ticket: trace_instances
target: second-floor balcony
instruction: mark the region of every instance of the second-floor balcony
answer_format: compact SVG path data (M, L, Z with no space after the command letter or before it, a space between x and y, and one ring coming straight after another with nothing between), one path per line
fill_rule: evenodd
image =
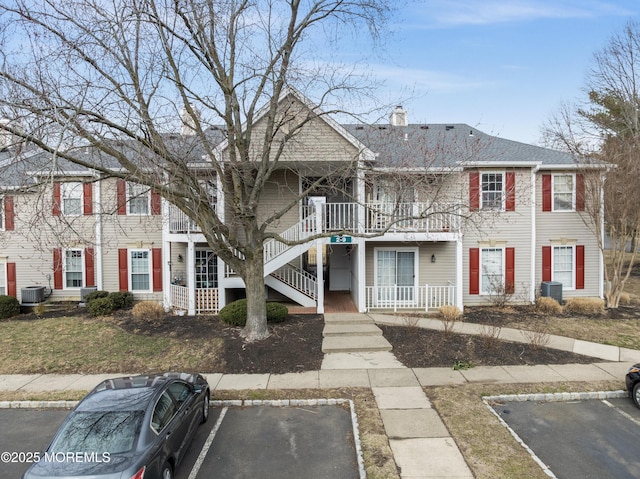
M458 208L449 204L409 203L388 203L373 202L362 205L355 203L327 203L316 205L306 205L301 207L300 227L305 229L305 233L309 234L338 232L360 234L409 233L428 233L459 232L461 222ZM202 232L197 224L176 207L172 206L169 209L169 229L171 233L197 233Z

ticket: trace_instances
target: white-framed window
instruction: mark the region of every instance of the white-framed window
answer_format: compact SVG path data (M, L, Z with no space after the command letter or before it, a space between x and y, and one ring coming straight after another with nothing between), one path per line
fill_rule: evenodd
M415 288L417 280L418 262L419 252L417 248L374 248L374 254L375 258L374 265L374 273L375 285L377 288L376 301L379 303L394 301L403 302L412 302L416 300L415 293Z
M213 288L217 287L217 258L211 250L207 250L195 249L195 288Z
M505 187L504 174L500 172L488 172L483 174L482 172L480 188L481 186L481 209L486 210L502 211L505 207Z
M0 295L6 295L7 293L7 266L6 262L0 262Z
M561 282L563 286L563 289L574 289L575 287L574 281L575 275L575 249L573 245L563 246L553 246L552 263L552 277L553 281Z
M67 289L71 289L80 288L84 286L83 280L84 276L84 254L82 249L64 249L63 264L64 288Z
M131 291L151 291L151 255L149 250L145 249L136 249L132 250L129 250L129 282Z
M552 184L553 192L552 197L553 205L552 207L553 211L575 211L575 176L572 174L554 174L552 177Z
M150 205L151 199L150 188L147 186L135 183L127 183L127 215L150 215Z
M65 182L60 185L61 208L62 212L65 216L77 216L82 215L83 203L83 184L80 182Z
M503 248L482 248L480 254L480 294L489 294L501 291L505 283L505 257Z

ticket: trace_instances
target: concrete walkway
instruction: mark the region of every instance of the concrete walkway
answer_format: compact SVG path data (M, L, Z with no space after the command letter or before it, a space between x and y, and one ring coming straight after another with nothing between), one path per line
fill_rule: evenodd
M593 364L475 367L468 370L455 371L450 368L405 368L388 349L369 349L370 338L378 336L375 323L404 325L403 319L392 315L345 313L341 315L327 315L325 334L326 353L320 370L286 374L206 374L213 391L271 389L320 389L350 387L365 387L371 389L375 397L396 463L403 479L438 478L474 478L461 453L422 388L428 386L473 383L515 383L613 380L622 381L629 367L640 360L640 351L586 342L552 335L547 346L594 357ZM34 374L30 375L0 375L0 391L24 391L35 392L69 390L89 390L102 380L123 374L105 375L48 375ZM500 338L512 341L529 342L521 331L502 328ZM458 323L454 332L468 334L481 334L482 325ZM349 348L333 348L329 338L347 336ZM420 319L418 327L441 329L440 320ZM33 402L0 402L0 407L33 407Z

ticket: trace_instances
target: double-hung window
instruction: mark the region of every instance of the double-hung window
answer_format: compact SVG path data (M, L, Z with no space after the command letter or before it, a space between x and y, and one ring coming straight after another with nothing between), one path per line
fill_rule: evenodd
M150 209L150 188L147 186L135 183L127 183L127 207L128 209L127 214L132 215L149 215Z
M64 253L64 263L63 267L64 281L64 288L79 288L83 287L83 263L84 265L83 256L83 250L79 249L67 249Z
M500 211L504 209L504 177L502 173L497 173L483 173L481 176L481 209L488 210Z
M132 291L151 291L151 270L149 250L130 250L130 283Z
M0 295L4 295L8 294L7 281L7 276L6 272L7 266L6 262L0 262Z
M62 206L62 211L65 216L77 216L82 215L83 193L83 185L79 182L65 182L60 185L60 191Z
M553 176L553 211L573 211L575 208L575 200L574 175L568 174L558 174Z
M564 289L574 289L574 284L575 273L574 264L574 246L553 246L553 280L562 283Z
M481 251L481 271L480 275L481 285L481 293L486 294L497 293L503 290L504 286L504 252L503 248L483 248Z

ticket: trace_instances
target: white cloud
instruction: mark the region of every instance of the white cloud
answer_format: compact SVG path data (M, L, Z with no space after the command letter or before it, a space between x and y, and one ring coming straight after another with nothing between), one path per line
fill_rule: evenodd
M576 18L591 18L605 15L620 16L629 16L635 14L630 9L608 1L590 0L512 0L508 2L501 0L437 0L428 2L424 8L419 12L423 17L424 23L410 25L414 28L442 28L465 25L486 25L500 23L516 22L555 18L559 19Z

